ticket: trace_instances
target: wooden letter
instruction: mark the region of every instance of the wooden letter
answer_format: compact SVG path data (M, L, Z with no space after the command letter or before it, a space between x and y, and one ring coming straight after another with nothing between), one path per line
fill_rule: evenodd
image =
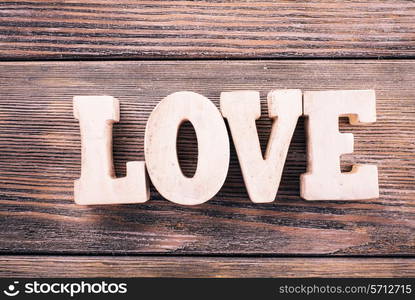
M352 125L376 122L376 99L374 90L351 90L349 91L312 91L304 93L304 115L308 117L307 123L308 145L308 164L307 173L301 175L301 197L307 200L345 200L368 199L379 197L378 180L378 174L376 165L353 165L351 172L341 173L340 168L340 154L353 153L353 134L347 133L339 133L338 121L339 117L348 117Z
M222 115L227 118L249 196L252 201L256 203L262 203L274 201L279 185L283 168L291 139L297 123L298 118L302 115L302 95L300 90L275 90L268 93L268 107L269 117L274 120L270 136L266 150L265 157L262 156L255 120L259 118L261 114L260 99L259 93L254 91L247 91L225 92L221 93L221 107Z
M75 181L75 186L74 191L76 203L84 205L99 204L139 203L149 200L149 191L145 173L145 163L137 161L127 163L127 176L123 178L116 178L113 165L112 144L112 124L119 121L119 104L118 100L110 96L76 96L73 101L74 117L79 120L81 133L82 155L81 178Z
M158 191L167 199L178 204L189 205L201 204L214 196L222 186L226 178L229 164L229 140L224 120L215 105L207 98L199 94L191 92L176 92L163 99L152 112L148 120L145 135L145 159L150 178ZM196 172L192 178L184 176L179 165L176 147L178 129L184 121L190 121L195 129L198 143L198 160Z

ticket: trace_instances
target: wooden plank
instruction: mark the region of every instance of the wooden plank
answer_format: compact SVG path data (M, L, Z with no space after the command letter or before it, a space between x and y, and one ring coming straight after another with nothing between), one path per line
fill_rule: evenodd
M111 253L256 254L382 255L415 255L415 110L415 61L407 60L392 61L348 60L340 61L320 60L296 61L213 61L63 62L0 63L0 252L7 253L102 254ZM172 92L188 90L200 93L218 105L220 91L250 89L261 91L263 115L266 111L265 94L274 88L299 88L305 90L346 89L376 89L378 120L374 125L358 127L341 122L341 131L355 133L355 154L343 156L343 168L353 163L375 163L379 166L380 198L376 200L325 202L307 202L299 198L299 175L306 170L306 157L303 119L299 122L291 144L280 188L275 202L268 204L254 204L248 198L233 146L228 177L222 189L214 199L202 205L185 207L163 200L153 188L151 200L143 204L110 206L83 207L73 204L73 181L80 175L80 143L79 126L72 114L72 96L77 95L112 95L121 101L121 122L114 128L114 154L118 176L125 174L125 161L143 160L143 141L145 124L150 112L161 99ZM184 168L187 172L195 163L195 141L189 127L181 131L179 147ZM271 123L263 117L258 122L260 138L264 147Z
M403 277L415 277L415 259L391 258L269 258L203 257L107 257L45 256L0 256L0 277L95 277L183 277L187 278L214 277L218 278L241 277L249 278L260 277L274 278L283 277L329 277L334 278L355 277L373 277L380 278Z
M61 1L40 0L36 1L1 1L0 6L0 59L59 59L103 57L146 58L232 58L330 57L415 57L415 5L414 1L396 0L377 1L373 0L339 1L318 0L306 1L159 1L108 0L104 1L83 0Z

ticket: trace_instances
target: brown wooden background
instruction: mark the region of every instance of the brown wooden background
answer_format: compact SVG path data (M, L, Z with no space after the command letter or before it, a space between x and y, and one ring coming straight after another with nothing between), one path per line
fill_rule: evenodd
M0 9L0 276L110 276L247 277L370 276L383 277L415 276L415 1L148 1L42 1L1 1ZM299 88L303 90L348 89L376 89L378 123L362 127L352 126L340 119L340 130L355 133L355 154L342 156L343 169L347 170L354 163L376 163L379 169L380 198L375 200L308 202L299 198L299 176L306 168L304 121L299 122L291 144L276 202L268 204L253 204L248 197L232 144L229 177L217 196L203 205L184 207L165 200L152 188L151 200L143 204L83 207L73 204L73 181L80 175L80 142L79 127L72 114L72 96L77 95L113 95L121 101L121 122L114 127L114 158L118 177L125 175L125 162L132 160L143 160L143 139L146 120L154 106L165 96L175 91L190 90L203 94L217 104L221 91L250 89L261 91L264 116L266 92L276 88ZM197 158L194 133L189 125L180 130L178 148L183 169L191 174ZM258 121L261 144L265 146L271 123L264 117Z

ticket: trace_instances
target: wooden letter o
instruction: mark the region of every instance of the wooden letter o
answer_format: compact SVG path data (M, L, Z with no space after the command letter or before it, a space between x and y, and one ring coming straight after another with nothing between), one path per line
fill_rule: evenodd
M210 199L220 190L227 176L230 152L229 147L229 140L226 127L220 112L208 98L193 92L182 91L171 94L162 100L153 111L148 120L145 133L145 159L148 172L152 182L161 195L172 202L185 205L194 205L203 203ZM193 177L189 178L183 174L179 164L176 147L178 130L184 121L190 121L195 130L198 143L198 159L196 171Z

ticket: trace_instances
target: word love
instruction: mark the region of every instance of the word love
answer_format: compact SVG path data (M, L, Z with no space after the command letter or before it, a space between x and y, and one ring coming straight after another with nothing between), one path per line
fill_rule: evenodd
M276 196L291 139L299 117L306 116L308 143L308 171L301 175L301 197L307 200L347 200L375 198L379 197L377 167L373 165L354 165L351 172L340 172L340 155L353 152L353 134L339 132L338 117L348 117L351 124L358 125L376 121L376 100L374 90L324 91L308 91L303 93L299 90L273 90L268 95L268 116L274 121L264 158L261 151L255 120L261 116L259 92L253 91L221 92L219 111L209 99L199 94L187 91L174 93L163 99L152 112L147 123L145 133L145 162L139 161L127 162L127 177L116 178L113 165L112 144L112 124L119 121L119 101L111 96L74 96L74 114L80 124L82 148L82 158L81 177L75 181L75 202L82 205L99 204L141 203L149 200L149 188L146 169L152 182L158 191L167 199L178 204L193 205L204 203L219 191L227 176L230 154L228 134L223 117L227 119L250 199L256 203L272 202ZM196 171L193 177L186 177L182 172L178 160L176 146L178 130L184 121L190 121L196 133L198 146L198 159Z

